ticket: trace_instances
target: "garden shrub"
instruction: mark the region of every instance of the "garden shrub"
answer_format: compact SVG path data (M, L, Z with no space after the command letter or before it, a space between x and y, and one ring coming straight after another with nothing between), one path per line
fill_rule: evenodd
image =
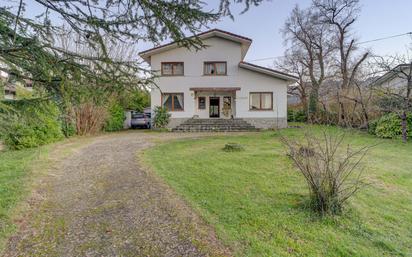
M294 120L294 110L292 109L288 109L287 112L287 121L289 122L293 122Z
M170 120L170 118L171 114L166 110L168 109L158 106L156 106L154 110L154 117L153 124L154 128L162 128L166 127Z
M17 149L29 148L51 143L63 138L63 134L59 120L60 113L56 104L51 101L38 100L27 100L15 101L8 103L13 109L13 111L8 113L8 117L6 123L2 124L2 134L1 136L7 146L11 149Z
M334 125L338 124L338 113L333 111L323 110L325 109L320 109L313 119L312 121L313 123L329 125Z
M78 135L88 135L95 134L101 131L105 124L107 116L107 109L103 106L97 106L94 102L89 101L76 105L72 107L72 112L74 117L75 123L75 130Z
M382 138L398 138L402 136L402 132L401 119L398 114L394 113L390 113L383 116L378 120L376 125L375 132L376 136ZM407 116L407 121L408 125L407 127L408 133L408 137L412 137L412 114L409 113Z
M325 130L321 136L306 131L303 139L298 140L281 136L281 140L288 150L287 154L293 161L299 173L303 176L307 183L310 194L310 207L321 215L330 214L339 214L343 210L344 204L350 198L364 185L362 175L363 170L360 166L360 163L371 147L367 146L360 149L352 149L349 145L345 145L344 140L345 134L338 134Z
M225 144L225 145L222 150L226 152L237 152L245 150L243 149L245 148L241 145L236 143L229 143Z
M376 135L376 129L379 119L375 119L375 120L369 122L368 125L368 133L372 135Z
M65 137L70 137L75 135L76 133L76 128L75 123L69 120L65 120L67 121L62 121L62 131Z
M117 102L113 102L110 106L108 110L108 117L106 121L105 128L104 126L105 131L118 131L122 129L123 129L124 119L125 121L125 115L123 107Z
M287 115L288 121L289 122L306 122L307 120L307 115L304 109L288 109Z

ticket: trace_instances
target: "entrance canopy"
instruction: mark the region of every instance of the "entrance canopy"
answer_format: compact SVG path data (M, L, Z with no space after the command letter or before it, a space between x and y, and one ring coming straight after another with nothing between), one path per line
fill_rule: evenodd
M240 87L191 87L190 89L191 91L200 92L232 92L240 90Z

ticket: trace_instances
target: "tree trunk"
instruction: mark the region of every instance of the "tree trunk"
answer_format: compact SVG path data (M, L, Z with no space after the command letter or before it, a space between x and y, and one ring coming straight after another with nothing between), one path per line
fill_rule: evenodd
M346 122L345 109L344 104L340 95L341 94L340 89L338 89L337 94L337 100L339 108L338 115L338 124L336 124L342 127L344 127L346 126Z
M318 95L318 88L317 86L313 86L313 87L311 90L309 97L308 116L310 122L313 123L316 121L316 115L318 111L318 100L319 102Z
M408 134L407 131L407 115L406 111L403 111L401 115L402 134L402 139L405 144L407 141Z
M301 103L303 107L304 113L305 111L306 116L308 116L308 102L307 97L308 96L304 95L302 96L301 97Z
M368 131L369 128L369 116L367 111L364 105L365 104L362 104L362 108L364 117L365 126Z
M339 116L338 125L342 127L346 127L347 126L345 112L344 102L343 104L340 100L339 103Z

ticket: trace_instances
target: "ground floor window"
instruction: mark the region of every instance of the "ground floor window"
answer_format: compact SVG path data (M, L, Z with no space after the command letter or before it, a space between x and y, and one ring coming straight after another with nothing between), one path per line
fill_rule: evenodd
M163 94L162 95L162 106L168 110L169 111L183 111L184 109L184 94L182 93L165 93Z
M206 97L198 97L198 109L206 109Z
M252 110L272 110L273 108L273 93L271 92L251 92L250 95L250 104L249 109Z

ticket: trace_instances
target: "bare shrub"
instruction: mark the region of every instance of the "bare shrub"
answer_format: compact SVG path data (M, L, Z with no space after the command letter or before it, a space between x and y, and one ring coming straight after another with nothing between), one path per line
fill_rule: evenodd
M334 133L323 131L322 136L317 136L309 132L304 133L304 138L299 141L281 136L281 141L288 149L288 154L294 162L298 169L305 179L309 188L311 200L311 207L316 211L322 215L327 214L339 214L342 210L343 204L361 188L364 184L362 177L362 170L360 163L367 153L371 146L367 146L354 150L348 145L345 146L343 142L345 137L345 133Z
M97 106L90 102L86 102L73 107L72 113L73 113L76 125L76 131L78 135L82 135L95 134L101 131L105 123L107 117L107 113L106 108L101 106Z

